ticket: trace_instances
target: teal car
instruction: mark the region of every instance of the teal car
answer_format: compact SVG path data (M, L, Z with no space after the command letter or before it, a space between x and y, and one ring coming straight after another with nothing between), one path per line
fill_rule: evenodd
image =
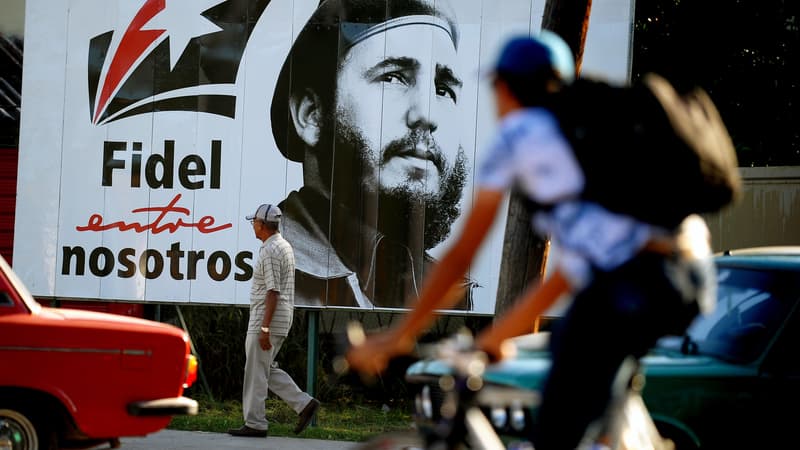
M677 449L796 448L794 427L800 424L800 261L800 247L764 247L729 251L715 257L718 270L717 305L713 312L694 321L684 336L673 336L662 339L640 363L645 383L641 392L646 406L661 435L672 440ZM485 384L475 399L503 440L524 439L534 421L538 392L549 367L546 349L546 332L520 338L516 358L489 366L483 376ZM440 379L450 374L450 369L437 360L422 360L409 367L405 379L417 388L416 422L422 435L436 430L442 398Z
M718 277L718 301L713 313L694 322L685 336L663 339L643 361L646 382L642 393L647 407L663 435L668 435L676 442L678 449L759 448L779 448L794 447L795 427L800 421L800 334L800 248L783 248L751 249L727 252L717 257Z

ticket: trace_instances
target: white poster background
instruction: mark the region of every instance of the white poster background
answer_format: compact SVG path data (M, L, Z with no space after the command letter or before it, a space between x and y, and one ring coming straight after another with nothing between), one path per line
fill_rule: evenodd
M26 11L22 115L13 267L37 297L213 304L248 304L250 281L235 261L244 252L256 252L260 243L244 217L264 202L277 203L302 185L302 165L286 160L275 147L270 126L269 109L275 81L291 44L317 5L317 0L272 0L248 40L232 90L237 95L235 119L202 112L168 111L140 114L99 125L92 124L88 106L87 61L90 39L114 29L117 39L146 0L27 0ZM461 35L458 57L464 84L461 95L463 130L462 143L472 166L462 201L462 218L472 201L476 165L497 121L489 87L478 73L493 62L502 43L513 34L528 34L540 28L545 0L523 1L462 0L454 2ZM582 71L620 82L629 79L632 12L631 0L594 1ZM477 282L472 313L493 314L506 214L503 210L470 270L470 278ZM161 223L174 223L178 217L191 224L212 216L216 226L231 224L230 228L205 234L192 227L158 233L111 230L100 232L77 232L76 227L85 226L92 214L102 214L104 222L151 223L158 215L157 211L133 213L136 208L159 208L180 197L175 206L189 210L189 215L171 213ZM139 187L131 187L132 154L141 153L142 169L151 154L163 155L165 141L174 141L175 156L172 188L149 189L143 175ZM198 155L206 164L206 175L191 178L204 183L202 190L181 187L176 168L188 155ZM113 155L125 162L125 169L113 170L112 186L101 186L104 141L124 141L128 148ZM210 189L211 141L221 141L220 189ZM66 248L82 247L87 254L80 276L73 261L66 274L61 274ZM131 251L136 270L132 276L119 275L126 270L120 255ZM463 225L457 220L448 239L430 252L438 257ZM152 271L147 279L138 266L141 255L148 255L146 272ZM140 152L131 151L134 142L140 143Z

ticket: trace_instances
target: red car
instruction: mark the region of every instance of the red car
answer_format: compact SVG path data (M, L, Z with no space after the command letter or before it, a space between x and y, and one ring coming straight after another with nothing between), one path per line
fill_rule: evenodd
M0 449L30 450L66 447L91 447L107 441L118 448L120 436L144 436L165 428L173 415L197 414L197 402L182 395L196 379L197 361L190 351L189 337L184 331L171 325L125 316L87 311L43 307L30 294L5 260L0 255Z

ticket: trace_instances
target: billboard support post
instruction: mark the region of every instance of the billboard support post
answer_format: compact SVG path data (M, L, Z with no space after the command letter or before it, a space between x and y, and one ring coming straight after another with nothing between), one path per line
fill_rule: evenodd
M307 311L307 322L308 320L307 333L308 340L307 343L307 376L306 389L309 395L315 396L316 379L318 355L319 351L318 344L318 335L319 311L315 309ZM312 425L316 426L316 417L313 417Z
M189 337L189 341L191 353L193 355L199 360L201 359L198 354L194 345L192 337L180 308L180 305L176 305L176 309L177 313L182 329L186 332ZM211 401L215 401L213 394L210 388L206 379L201 365L198 364L197 373L198 373L198 377L205 391L208 395Z

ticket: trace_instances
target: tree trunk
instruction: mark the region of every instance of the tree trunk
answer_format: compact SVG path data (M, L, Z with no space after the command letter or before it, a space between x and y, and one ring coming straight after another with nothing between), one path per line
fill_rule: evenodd
M547 0L544 10L542 28L549 30L557 34L566 41L572 51L576 61L576 74L580 72L586 36L588 31L592 0Z
M495 309L495 315L499 316L504 311L509 308L529 283L535 282L543 277L549 245L549 240L533 233L530 224L530 213L526 207L523 195L515 188L510 195L502 258ZM547 0L544 10L542 28L555 32L567 42L576 60L576 76L580 71L586 34L588 29L591 7L591 0Z

